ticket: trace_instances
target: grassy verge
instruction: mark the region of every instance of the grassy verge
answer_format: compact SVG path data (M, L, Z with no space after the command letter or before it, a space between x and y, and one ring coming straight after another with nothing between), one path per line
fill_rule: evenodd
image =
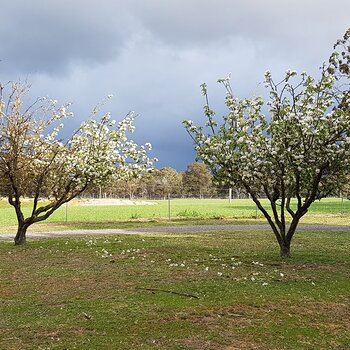
M52 230L81 229L118 228L150 226L154 225L203 224L248 223L266 223L261 213L257 212L253 202L245 199L235 200L230 204L227 200L213 199L200 200L190 199L176 199L171 201L171 222L168 221L168 201L151 201L155 205L132 205L110 206L82 206L79 201L71 202L68 208L62 207L43 223L32 226L31 230L39 231ZM328 198L313 204L308 214L302 218L301 223L308 223L338 225L350 225L350 201L337 198ZM16 219L14 209L4 200L0 200L0 233L11 233L15 232ZM30 200L23 200L23 207L26 216L30 211ZM265 199L264 204L268 204Z
M349 236L345 233L317 232L297 235L294 242L293 257L287 261L279 260L277 247L270 232L239 232L235 233L216 232L203 234L173 235L151 235L61 239L32 241L25 247L14 247L11 243L3 242L0 246L0 270L1 274L0 295L0 349L9 349L189 349L267 349L348 349L350 344L348 315L350 311L350 281Z

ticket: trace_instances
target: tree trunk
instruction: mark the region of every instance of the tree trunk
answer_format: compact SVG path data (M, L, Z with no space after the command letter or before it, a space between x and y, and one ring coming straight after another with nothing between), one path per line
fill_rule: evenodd
M291 242L297 227L300 219L306 212L305 210L305 212L301 214L299 213L294 217L290 226L287 233L286 237L279 242L280 248L280 254L281 258L289 258L291 255L290 250Z
M289 258L291 256L290 251L290 242L284 242L280 243L280 254L281 258Z
M22 223L23 224L18 224L18 228L17 233L14 240L16 246L17 245L22 245L26 243L26 233L29 226L29 225L24 224Z

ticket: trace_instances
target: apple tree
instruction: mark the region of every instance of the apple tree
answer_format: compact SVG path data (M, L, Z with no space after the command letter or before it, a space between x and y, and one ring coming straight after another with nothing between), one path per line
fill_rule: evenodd
M12 83L9 89L1 88L0 105L0 186L2 194L7 197L10 205L14 207L18 223L18 228L14 244L19 245L25 243L27 230L30 225L47 219L61 206L74 198L91 186L103 184L112 177L123 178L144 172L152 167L153 160L148 157L147 152L151 145L139 146L128 138L128 133L134 131L134 117L131 113L118 123L114 121L108 112L97 120L98 109L94 110L90 119L82 123L78 130L63 141L61 136L63 125L63 121L73 115L69 110L69 105L59 105L56 100L38 99L33 104L26 104L28 86L18 83ZM25 197L31 200L32 205L29 215L24 214L22 202Z
M206 84L202 84L202 92L206 99L204 110L206 118L206 125L197 127L192 121L184 121L185 126L194 141L198 158L209 165L214 174L218 174L227 186L239 186L249 194L270 225L279 245L281 257L289 257L292 240L300 220L307 212L314 201L335 193L339 193L349 174L350 156L350 102L349 85L344 83L344 79L349 78L349 70L344 66L349 64L349 57L347 52L347 61L341 59L342 54L336 49L331 56L329 62L320 68L320 77L316 79L305 73L298 75L296 71L288 70L281 81L275 82L270 72L265 73L265 85L269 92L269 97L266 102L262 97L240 99L235 96L231 87L230 77L218 80L226 90L225 104L228 112L222 119L217 119L214 111L210 109ZM262 204L261 197L268 197L269 209ZM346 43L348 36L340 44L350 50Z

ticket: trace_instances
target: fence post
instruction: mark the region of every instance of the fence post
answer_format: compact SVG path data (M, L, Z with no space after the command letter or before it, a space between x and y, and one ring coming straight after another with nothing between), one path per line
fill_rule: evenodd
M344 213L343 199L343 195L341 192L341 215L345 214Z
M168 193L168 220L170 223L171 219L171 210L170 197L170 193Z
M65 222L68 223L68 202L66 202L66 215Z
M232 201L232 188L229 188L229 203L233 202Z

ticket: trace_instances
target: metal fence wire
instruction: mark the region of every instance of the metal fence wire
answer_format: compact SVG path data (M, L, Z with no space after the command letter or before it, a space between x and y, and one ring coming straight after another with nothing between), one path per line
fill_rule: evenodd
M151 196L116 196L103 192L96 194L86 194L82 197L66 205L65 208L60 210L61 215L57 215L58 221L72 222L73 221L104 221L123 220L146 219L164 219L168 220L181 219L228 219L232 218L253 219L262 219L263 215L252 200L245 193L229 189L217 188L212 193L207 195L203 194L190 197L180 196L175 193L169 193L166 195L150 197ZM325 198L319 201L314 202L307 214L319 219L320 221L327 216L350 215L350 200L346 197L342 196ZM269 201L261 195L260 199L264 207L269 210Z

